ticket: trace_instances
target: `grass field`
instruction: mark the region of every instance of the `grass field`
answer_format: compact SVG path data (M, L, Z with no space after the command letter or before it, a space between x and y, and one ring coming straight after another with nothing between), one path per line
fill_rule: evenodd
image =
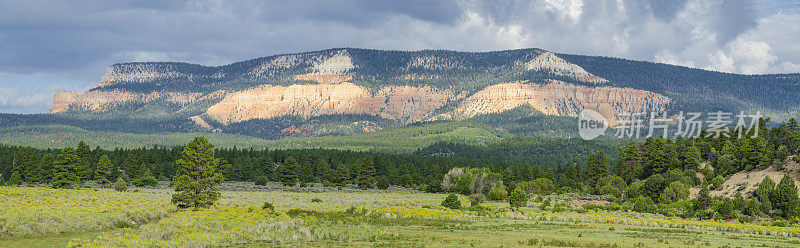
M139 192L114 192L106 190L56 190L44 188L0 187L1 206L0 221L3 225L0 247L244 247L528 247L800 247L800 228L764 226L745 224L669 218L657 215L619 212L571 211L557 213L538 209L533 203L517 212L508 211L506 202L485 202L487 211L451 210L437 206L446 195L409 192L333 192L311 193L277 191L261 192L223 192L223 197L215 207L199 211L177 211L168 204L170 190L143 189ZM260 208L265 201L275 204L275 211Z

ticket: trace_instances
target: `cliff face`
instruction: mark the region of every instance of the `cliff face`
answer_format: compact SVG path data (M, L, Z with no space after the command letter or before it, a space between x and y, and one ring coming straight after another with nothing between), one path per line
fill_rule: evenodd
M347 114L365 114L378 116L407 123L421 120L426 115L439 108L455 96L450 90L438 90L430 87L392 86L383 87L378 92L372 93L366 88L348 82L332 84L331 83L282 86L262 86L254 89L237 92L228 95L220 102L210 107L206 114L219 122L224 124L255 119L263 119L286 115L309 117L324 115Z
M72 107L85 111L90 111L101 112L112 106L136 103L146 103L156 101L161 101L185 106L200 100L205 95L198 93L164 92L140 93L136 93L120 90L113 90L109 91L90 91L79 93L68 91L60 91L55 94L53 107L50 109L50 113L57 113L69 110Z
M605 86L599 87L592 87L569 84L559 81L551 80L543 84L523 82L504 83L490 86L465 99L454 112L455 116L462 118L467 118L482 114L503 112L527 104L544 114L553 115L577 117L582 109L591 109L599 112L613 123L615 119L614 115L623 112L658 111L664 111L670 102L669 98L656 93L628 88L610 87Z

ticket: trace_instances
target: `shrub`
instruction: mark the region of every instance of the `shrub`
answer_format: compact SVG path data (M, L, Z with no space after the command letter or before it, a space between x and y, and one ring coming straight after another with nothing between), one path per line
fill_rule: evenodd
M114 185L114 189L117 191L124 192L122 191L127 191L128 187L126 182L121 178L118 178Z
M514 188L515 190L517 186L516 182L512 181L511 181L509 182L508 182L506 186L506 190L509 191L513 192Z
M586 204L582 206L583 209L590 210L600 210L604 209L604 207L600 205L594 204Z
M679 181L675 181L670 183L668 187L664 189L659 198L659 202L664 203L670 203L680 201L686 199L690 195L690 191L684 184Z
M641 195L640 191L644 184L644 182L640 180L637 180L633 182L625 189L624 196L625 199L634 199Z
M720 189L724 183L725 182L724 178L720 175L719 175L715 177L714 177L711 182L711 189Z
M761 212L761 206L757 198L752 198L748 200L747 201L746 205L742 212L743 214L751 216L758 216Z
M380 176L377 181L376 185L378 189L384 190L390 187L390 183L387 177L385 176Z
M23 182L19 172L18 171L14 171L11 175L9 182L10 185L21 185L22 183Z
M527 205L528 199L528 198L526 194L523 190L518 187L518 188L514 189L509 197L509 203L512 209L517 209L520 207Z
M442 206L447 208L454 209L460 209L461 207L461 203L458 197L455 193L452 193L448 195L442 203Z
M505 200L507 197L507 192L504 186L496 186L490 190L487 196L490 200L496 201Z
M622 192L619 188L615 187L611 184L605 184L605 185L598 189L598 194L603 195L607 195L612 196L618 198L622 196Z
M719 202L715 209L718 214L719 214L718 217L724 219L732 219L736 217L736 212L735 212L733 200L729 198L725 198L725 199Z
M604 207L605 210L612 211L618 211L622 209L622 206L619 204L613 202L606 204Z
M546 195L556 192L556 185L551 179L547 178L539 178L532 181L524 181L517 184L517 187L522 189L527 193Z
M742 223L749 223L753 221L753 217L747 216L740 216L738 219L739 222Z
M653 203L651 199L649 197L639 196L634 201L633 211L645 213L649 213L654 212L656 208Z
M262 209L269 209L274 211L274 205L269 202L264 202L263 206L262 204Z
M430 180L427 189L426 187L426 192L432 193L436 193L443 192L442 184L436 180Z
M324 202L320 199L318 198L315 198L311 199L311 202L314 203L320 203Z
M540 206L540 208L544 210L546 208L550 207L551 201L550 199L545 199Z
M268 181L266 176L260 176L255 179L255 185L263 186L267 185Z
M484 195L480 194L473 194L469 196L470 207L471 206L478 206L486 200L486 198Z
M147 176L145 177L141 177L135 180L134 179L133 185L138 186L136 187L150 186L154 187L157 186L158 182L156 178L152 176Z

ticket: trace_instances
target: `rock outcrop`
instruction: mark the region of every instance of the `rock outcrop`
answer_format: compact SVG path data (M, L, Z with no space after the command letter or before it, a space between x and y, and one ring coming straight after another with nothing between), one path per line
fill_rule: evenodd
M89 111L103 111L110 107L117 105L133 103L145 103L153 101L162 101L186 106L203 98L204 94L198 93L162 92L142 93L133 93L122 90L112 90L108 91L100 90L94 90L81 93L66 91L58 91L54 96L54 103L49 112L52 114L66 111L72 108Z
M467 118L482 114L497 113L512 109L526 104L545 114L552 115L577 117L582 109L594 109L613 122L615 114L623 112L658 111L663 111L671 101L668 97L647 91L628 88L610 87L605 86L593 87L574 85L554 80L550 80L542 84L523 82L504 83L490 86L466 98L456 109L454 115L459 118Z
M603 84L609 82L605 79L594 75L586 71L579 66L568 62L550 52L546 52L525 63L525 69L530 70L541 71L551 73L559 76L570 77L583 82L595 84Z
M396 86L386 86L372 94L369 89L348 82L331 84L311 84L284 86L263 86L229 94L220 102L210 107L206 113L209 117L224 124L255 119L263 119L286 115L309 117L324 115L347 114L367 114L408 123L421 120L425 116L442 106L455 96L450 90L441 90L430 87Z

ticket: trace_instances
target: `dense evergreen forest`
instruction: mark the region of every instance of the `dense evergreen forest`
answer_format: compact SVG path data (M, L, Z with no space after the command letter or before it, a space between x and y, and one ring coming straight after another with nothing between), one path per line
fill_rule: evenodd
M755 192L740 192L734 199L712 198L709 194L710 189L720 188L726 176L743 171L763 170L771 166L782 172L791 157L797 163L800 144L800 127L795 119L778 125L768 125L768 119L761 119L754 130L737 129L715 133L703 130L698 137L669 139L652 137L640 142L600 141L587 142L574 139L542 138L511 138L489 146L479 146L449 143L438 143L411 154L392 154L320 149L264 150L229 148L217 148L214 153L220 160L222 176L229 181L253 181L260 185L272 180L293 187L317 183L330 186L356 184L362 189L385 188L394 185L432 192L458 192L466 195L479 194L497 200L505 199L510 191L518 188L532 194L581 193L609 196L639 212L677 211L681 215L722 218L737 214L752 216L764 214L780 218L795 218L800 216L800 203L790 170L777 184L767 177ZM18 185L42 183L64 188L79 187L83 181L94 180L104 185L120 179L138 186L154 185L160 180L170 180L176 175L176 162L185 147L150 147L106 150L80 142L75 148L47 149L13 146L0 146L0 178L5 183ZM698 197L688 202L689 188L701 188Z
M289 183L287 176L296 177L296 181L303 184L314 182L341 185L349 183L358 184L357 177L367 171L376 180L384 180L393 185L416 188L435 192L440 191L442 176L453 167L485 167L495 171L506 171L508 180L531 180L535 178L563 174L567 179L576 175L567 174L580 170L580 163L552 167L549 162L541 165L527 164L510 160L494 160L499 157L473 158L440 154L433 156L406 154L391 154L319 149L270 150L241 149L234 147L216 149L216 156L221 159L221 170L225 179L231 181L281 181ZM82 141L76 148L68 147L61 149L39 149L15 146L0 146L0 174L4 181L18 183L51 183L60 179L54 176L60 172L68 172L72 187L85 180L98 180L97 175L106 174L104 180L113 181L120 177L129 182L147 182L172 179L176 169L175 163L184 147L146 147L135 149L121 149L105 150L98 147L92 149ZM530 141L523 144L536 147L537 142ZM98 167L108 172L98 173ZM523 157L518 160L537 160ZM100 160L109 164L101 166ZM578 161L565 159L562 161ZM287 171L287 167L295 169Z

